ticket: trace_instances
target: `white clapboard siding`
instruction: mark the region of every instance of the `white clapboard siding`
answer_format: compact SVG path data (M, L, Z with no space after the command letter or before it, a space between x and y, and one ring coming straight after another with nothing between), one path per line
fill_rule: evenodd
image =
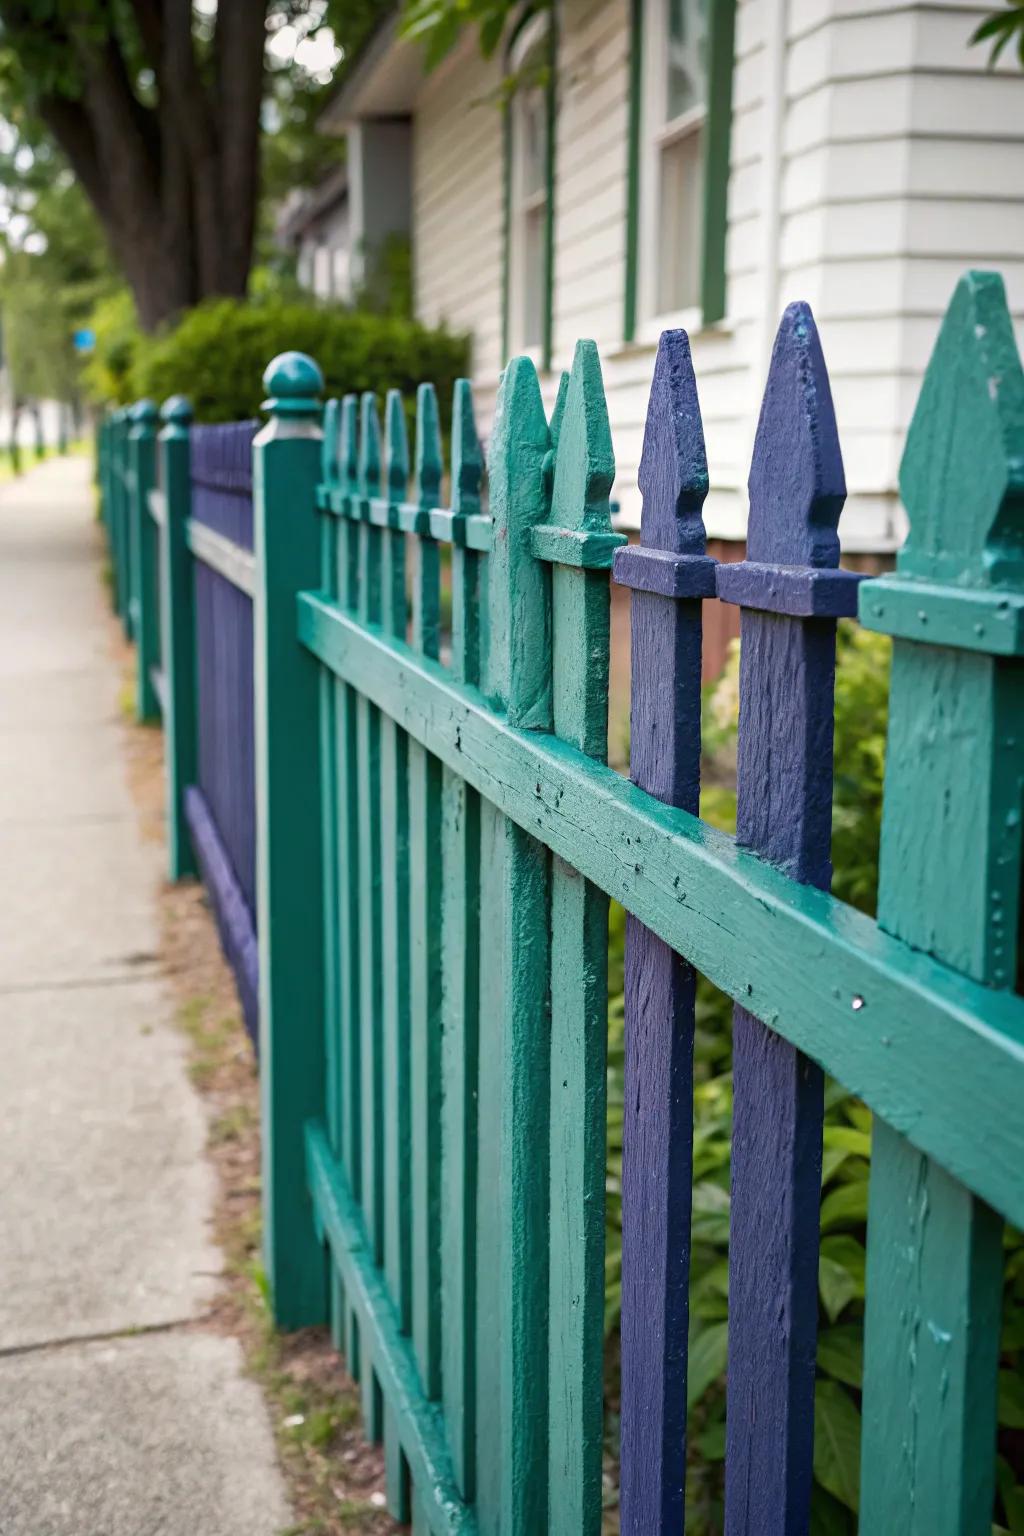
M955 282L966 266L998 266L1024 334L1024 77L1010 54L990 73L985 49L967 45L987 6L942 0L921 4L853 0L738 0L727 240L728 314L721 326L691 333L712 481L705 517L712 537L743 537L746 475L771 337L781 308L794 297L808 299L820 321L839 422L850 496L843 522L844 545L850 550L893 550L906 529L897 494L898 461L926 362ZM600 346L618 469L615 491L625 525L635 524L640 509L636 481L658 326L639 315L636 341L624 345L630 60L629 0L561 0L559 18L551 374L541 381L549 405L579 336L593 337ZM497 97L503 62L483 62L470 42L423 84L414 110L414 253L417 308L422 318L471 333L480 428L487 434L502 362L504 249L503 132Z

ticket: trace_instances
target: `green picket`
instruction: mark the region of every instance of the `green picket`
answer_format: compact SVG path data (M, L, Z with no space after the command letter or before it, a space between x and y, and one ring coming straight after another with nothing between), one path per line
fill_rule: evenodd
M441 1230L446 1273L441 1302L442 1399L457 1483L464 1498L472 1499L475 1487L477 1103L479 1007L480 799L459 774L445 765L442 777L443 890L442 901L443 964ZM481 556L464 545L465 518L479 514L482 458L475 425L470 381L458 380L454 390L451 465L452 552L451 557L451 673L458 682L478 685Z
M383 1058L381 1032L382 980L382 916L380 711L360 693L356 699L357 800L359 828L358 920L359 926L361 1105L362 1129L362 1202L371 1250L378 1266L384 1261L384 1175ZM382 619L383 531L369 520L369 499L380 495L380 427L375 396L364 393L361 402L359 481L360 502L358 615L363 624L378 624ZM380 1442L383 1433L381 1397L365 1340L361 1368L364 1418L369 1439Z
M357 741L357 694L350 684L335 678L335 766L338 788L338 814L336 820L336 843L327 856L336 860L339 873L339 1040L337 1094L340 1107L342 1159L354 1196L362 1197L362 1094L359 857L360 836ZM340 488L348 511L358 496L358 400L349 394L341 402L339 457ZM343 516L339 527L336 582L340 603L351 611L357 609L359 589L359 526L350 516ZM353 1310L344 1312L345 1343L344 1350L350 1375L359 1382L361 1375L358 1320Z
M411 1326L410 1181L410 994L408 909L410 886L410 860L408 738L386 713L379 719L381 898L380 902L382 1131L383 1141L383 1250L388 1286L403 1332ZM408 450L402 400L397 391L389 391L386 403L385 479L388 523L380 533L382 547L381 624L385 633L404 641L407 621L405 535L397 528L397 507L405 498L409 473ZM409 1519L409 1481L392 1415L384 1414L386 1488L389 1513L402 1524Z
M441 764L417 743L409 743L410 845L409 917L411 957L412 1143L412 1260L413 1264L412 1333L424 1393L432 1400L440 1395L440 1293L441 917ZM416 442L417 563L414 575L412 644L421 654L437 659L440 647L440 561L438 543L430 535L430 509L438 505L442 467L440 433L436 401L432 387L424 384L418 392Z
M553 858L551 881L550 1255L549 1341L549 1529L597 1536L602 1513L605 1116L606 1090L608 897L561 859ZM616 545L626 541L612 534L608 499L615 467L599 360L594 343L580 342L567 386L563 383L552 424L555 453L552 503L548 526L534 529L532 543L552 565L552 697L556 735L601 762L606 760L610 637L609 570Z
M498 1528L503 1536L532 1536L547 1528L547 1306L548 1298L547 1169L549 1037L549 856L546 847L487 803L481 807L481 996L479 1064L479 1119L477 1397L478 1494L483 1536ZM489 579L491 645L486 686L491 702L522 730L542 730L551 727L550 583L547 568L533 556L528 537L548 509L544 464L551 444L535 369L527 359L514 359L505 371L498 398L488 460L493 535Z
M984 654L985 617L994 595L1024 592L1024 561L1013 521L1019 514L1018 466L1024 461L1024 380L1000 278L972 273L957 288L927 372L901 466L901 490L911 527L894 576L862 586L859 611L865 624L901 635L900 616L912 606L919 626L914 639L896 638L893 656L878 905L879 926L991 987L1013 989L1017 972L1024 758L1019 740L1024 708L1024 676L1017 658ZM861 1506L861 1529L917 1536L988 1536L992 1520L1002 1272L1001 1221L996 1213L876 1115L873 1136L868 1229ZM928 614L933 595L953 601L962 618L961 644L929 644Z
M320 670L320 766L323 861L325 1089L326 1119L331 1145L336 1155L341 1154L341 1085L340 1048L341 1037L340 892L341 865L333 854L337 842L338 782L336 685L329 673ZM326 491L336 485L339 477L338 454L341 404L333 398L325 405L321 462L321 485ZM335 516L321 507L320 530L321 589L329 598L337 598L338 531ZM331 1332L336 1348L343 1350L345 1306L343 1285L337 1265L332 1265L329 1279Z

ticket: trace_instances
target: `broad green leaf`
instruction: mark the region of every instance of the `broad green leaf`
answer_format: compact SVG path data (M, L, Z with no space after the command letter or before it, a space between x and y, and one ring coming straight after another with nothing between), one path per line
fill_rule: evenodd
M818 1339L817 1352L818 1369L826 1375L853 1387L860 1388L862 1382L863 1360L863 1329L860 1323L834 1326L821 1332Z
M858 1227L863 1225L867 1220L868 1186L866 1180L848 1184L844 1184L833 1190L823 1200L821 1208L821 1231L826 1232L841 1227Z
M864 1297L866 1255L863 1246L852 1236L838 1235L823 1239L819 1257L819 1293L830 1322L834 1322L849 1302Z
M859 1486L861 1417L848 1392L836 1382L818 1379L815 1390L814 1476L817 1482L849 1509L858 1508Z
M688 1413L714 1382L725 1372L727 1360L728 1327L726 1322L714 1322L690 1331L687 1376L687 1407Z

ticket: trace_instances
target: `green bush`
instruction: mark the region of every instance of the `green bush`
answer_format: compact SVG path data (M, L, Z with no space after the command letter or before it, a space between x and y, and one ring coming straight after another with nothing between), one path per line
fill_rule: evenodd
M700 976L697 994L694 1077L693 1197L688 1392L687 1536L717 1536L723 1527L729 1209L732 1118L731 1001ZM812 1536L855 1536L859 1476L860 1408L871 1116L868 1109L831 1080L826 1085L819 1277L819 1330ZM890 641L846 623L839 625L832 850L835 895L871 914L876 897L888 699ZM1024 1400L1020 1371L1024 1352L1024 1247L1018 1234L1008 1231L1000 1386L998 1483L1003 1524L993 1530L1024 1534L1023 1456ZM610 929L609 1104L606 1303L609 1402L613 1417L617 1406L617 1335L621 1289L621 1181L623 1093L623 910L613 905ZM734 647L721 678L705 692L702 816L727 832L735 828L735 766L738 713L738 647Z
M468 368L467 340L397 317L341 307L269 298L258 302L222 300L208 302L187 313L174 329L154 337L143 336L126 318L119 299L98 317L96 352L89 367L89 385L96 395L120 403L146 396L158 401L179 393L189 396L199 422L219 422L256 417L264 394L261 381L266 364L281 351L296 350L313 355L323 371L328 394L399 388L408 399L422 381L436 385L443 414L449 411L453 384Z

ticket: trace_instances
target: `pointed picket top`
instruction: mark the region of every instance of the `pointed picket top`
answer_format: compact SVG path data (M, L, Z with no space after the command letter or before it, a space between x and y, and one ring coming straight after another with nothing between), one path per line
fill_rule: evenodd
M343 397L341 404L339 440L339 468L344 489L350 493L358 486L359 470L359 406L358 397L351 393Z
M951 581L959 585L1020 585L1024 580L1024 379L1001 276L973 270L960 280L946 314L927 370L909 431L900 471L900 491L911 524L908 539L897 560L902 574Z
M496 530L507 525L518 507L533 503L534 498L513 496L517 480L532 469L535 458L539 470L550 444L550 436L536 369L530 358L518 357L511 360L501 375L487 457L488 472L491 494L491 510Z
M480 508L480 488L483 471L483 456L476 428L471 382L461 377L454 382L453 401L451 459L451 509L454 515L476 515Z
M443 471L443 457L438 406L436 392L432 383L422 383L417 390L415 465L416 497L421 508L432 508L438 506L440 499L440 488Z
M408 489L409 469L409 457L408 438L403 401L399 389L389 389L386 396L386 433L385 456L387 492L390 501L394 503L404 501Z
M570 380L569 372L562 370L560 377L557 393L550 420L549 430L551 439L552 450L556 453L561 432Z
M339 474L339 432L341 407L338 399L332 398L326 403L323 422L323 437L321 453L321 475L323 483L330 487L336 485Z
M641 519L641 546L677 554L704 556L707 544L701 509L710 487L702 421L688 335L683 329L663 331L660 338L648 406L638 481L643 500Z
M828 375L811 307L801 301L786 307L775 339L756 435L748 484L750 507L747 534L747 560L771 565L831 568L839 565L838 519L847 493Z
M371 392L366 392L361 396L358 480L361 493L365 496L379 495L381 479L381 432L377 396Z
M561 386L552 420L555 460L550 525L568 529L604 534L611 533L609 498L615 470L611 435L598 350L594 341L578 341L568 383Z
M535 365L528 358L517 357L510 362L502 374L488 449L488 470L492 524L488 598L492 642L488 654L488 694L496 705L507 710L511 724L527 729L548 729L551 720L550 627L547 572L531 550L530 535L544 517L549 501L544 474L544 461L550 446L550 436Z

